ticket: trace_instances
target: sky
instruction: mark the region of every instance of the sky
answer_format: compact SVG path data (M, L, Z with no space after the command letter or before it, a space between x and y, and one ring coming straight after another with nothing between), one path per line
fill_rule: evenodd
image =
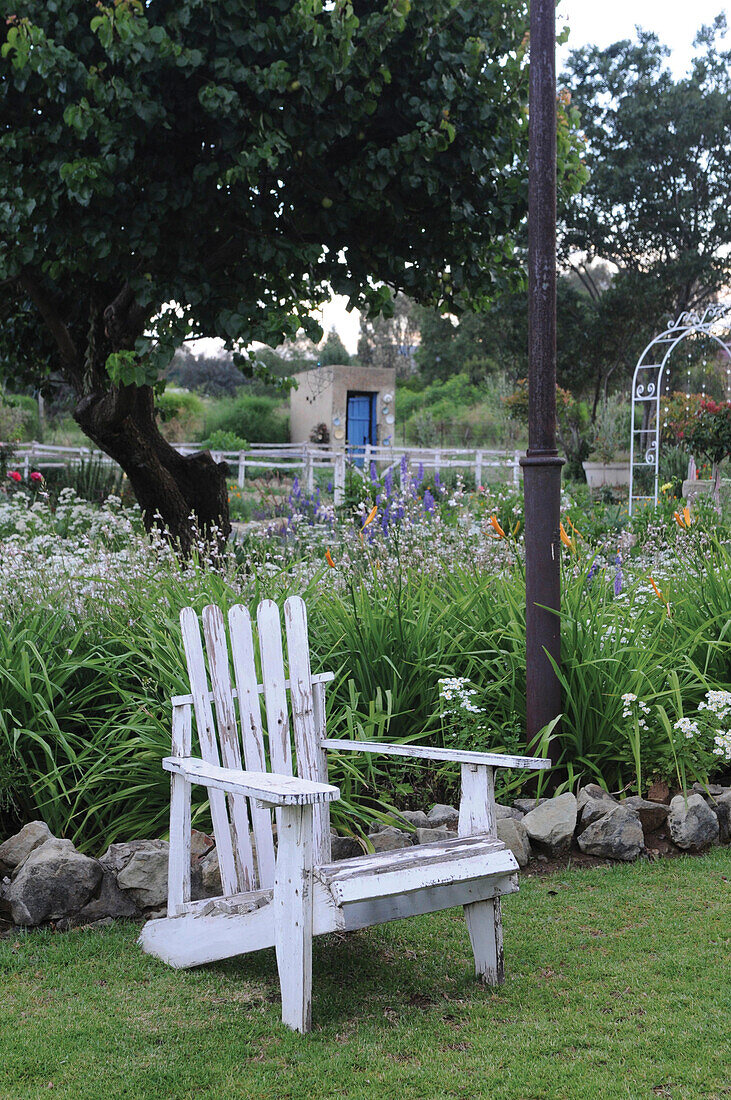
M676 77L683 75L693 54L692 43L701 25L711 23L717 14L725 11L730 23L729 5L722 0L694 0L690 3L679 0L613 0L600 5L593 0L561 0L557 14L557 25L560 29L568 23L571 31L568 43L560 47L557 56L558 72L571 50L587 44L606 46L621 39L634 37L636 25L657 33L661 41L673 50L669 63ZM337 299L324 307L322 322L326 332L335 325L349 352L356 352L359 324L357 313L348 314L345 309L345 299ZM731 29L726 40L731 41Z

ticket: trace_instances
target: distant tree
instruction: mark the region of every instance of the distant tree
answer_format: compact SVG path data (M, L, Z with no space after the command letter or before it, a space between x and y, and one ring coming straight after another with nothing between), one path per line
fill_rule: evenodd
M212 397L233 396L246 382L240 370L235 365L231 356L194 355L185 345L176 352L166 372L166 378L189 390L197 391Z
M215 0L47 0L4 0L0 69L0 357L12 380L58 370L76 393L75 420L126 471L148 523L160 521L188 549L192 544L191 511L202 529L229 532L226 474L207 454L180 456L162 437L155 419L154 392L177 346L192 336L220 337L232 352L255 341L275 346L299 332L321 339L312 311L333 290L367 313L389 308L393 288L459 313L521 277L510 243L526 211L527 3L523 0L391 0L383 5L357 0ZM570 140L561 146L560 181L569 188L582 178L577 146Z
M357 352L358 360L366 366L395 369L398 377L407 377L415 371L414 355L420 339L420 321L422 310L415 301L404 294L395 294L392 317L380 316L362 318Z
M350 363L350 356L335 328L331 328L325 341L317 350L317 363L322 366L335 365L344 365Z

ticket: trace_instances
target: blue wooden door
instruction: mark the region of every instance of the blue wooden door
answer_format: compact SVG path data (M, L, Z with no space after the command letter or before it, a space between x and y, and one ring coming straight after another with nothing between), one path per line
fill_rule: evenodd
M351 449L350 454L357 465L362 465L364 460L364 448L366 444L375 444L376 394L348 394L347 403L347 443Z

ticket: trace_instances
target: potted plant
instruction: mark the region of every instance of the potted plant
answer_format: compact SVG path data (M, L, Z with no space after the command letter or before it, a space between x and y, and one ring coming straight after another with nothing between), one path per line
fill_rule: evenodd
M596 488L607 485L615 487L628 486L630 479L629 463L618 455L626 443L629 433L627 422L627 403L617 398L611 398L603 405L595 424L591 439L591 451L588 460L582 463L589 487Z

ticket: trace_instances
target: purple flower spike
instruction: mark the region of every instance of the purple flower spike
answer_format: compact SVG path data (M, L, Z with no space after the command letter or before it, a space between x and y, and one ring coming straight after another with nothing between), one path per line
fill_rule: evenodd
M430 514L434 513L435 505L435 500L433 495L429 489L424 491L423 502L425 510Z
M370 462L370 478L372 483L375 484L378 482L378 478L375 460Z
M384 493L386 499L390 498L393 490L393 475L390 468L386 473L384 480Z
M424 467L423 462L420 462L418 467L417 480L417 487L421 485L424 479Z
M403 455L400 462L400 473L402 484L406 480L408 473L408 462L406 456L407 455Z
M615 560L616 569L614 583L614 593L615 597L618 597L622 591L623 587L622 558L620 554L618 553Z
M439 471L437 470L434 475L434 484L437 489L441 488L441 481Z

